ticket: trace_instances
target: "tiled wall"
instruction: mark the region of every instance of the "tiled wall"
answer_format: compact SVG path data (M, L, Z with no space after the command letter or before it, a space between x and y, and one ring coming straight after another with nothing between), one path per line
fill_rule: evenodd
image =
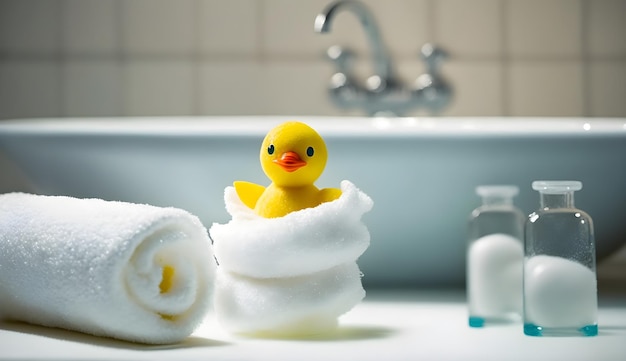
M313 19L330 0L0 0L0 119L19 117L248 114L327 115L347 114L334 108L327 98L326 89L333 67L324 57L329 45L340 44L353 47L358 53L357 67L364 78L369 72L368 47L360 25L350 13L340 13L330 34L321 35L313 33ZM455 101L443 115L534 116L626 116L626 0L364 0L374 13L402 78L409 84L424 70L417 54L422 43L431 41L445 48L451 56L441 69L456 91Z

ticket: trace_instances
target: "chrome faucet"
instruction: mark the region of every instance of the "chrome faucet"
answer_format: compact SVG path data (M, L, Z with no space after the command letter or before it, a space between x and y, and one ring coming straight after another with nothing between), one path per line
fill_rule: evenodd
M338 12L345 9L351 11L359 20L362 25L370 44L375 74L367 78L365 86L358 84L353 77L349 66L352 52L335 45L328 49L327 56L337 65L337 71L331 78L330 90L331 99L338 107L346 109L355 108L364 109L368 115L402 116L412 108L423 107L434 113L441 111L448 105L452 96L452 89L438 73L438 67L441 61L447 55L441 49L435 48L430 44L423 45L421 54L427 65L427 72L419 76L413 88L404 87L395 75L392 65L391 60L379 34L378 27L372 14L364 4L358 1L350 0L339 0L328 5L316 18L314 24L314 30L319 33L326 33L330 31L332 21Z

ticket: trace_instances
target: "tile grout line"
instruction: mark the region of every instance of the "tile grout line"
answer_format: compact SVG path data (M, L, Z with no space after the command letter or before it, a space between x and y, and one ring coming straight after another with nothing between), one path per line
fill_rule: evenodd
M266 0L259 0L254 2L256 7L255 11L257 20L256 43L255 55L254 59L255 65L259 67L260 77L266 77L268 65L269 63L268 58L270 58L267 48L267 26L266 9L268 5ZM268 108L267 92L263 92L259 95L265 98L258 103L262 104L257 111L258 113L263 114L268 113L267 106ZM261 83L266 84L265 79L261 79Z
M266 18L265 13L265 9L267 5L266 0L259 0L255 2L256 10L257 23L256 40L255 58L256 62L262 64L266 62L268 58L267 47Z
M588 13L590 7L589 1L585 0L580 0L581 11L580 16L581 25L580 36L582 67L581 71L582 95L582 114L584 117L588 117L592 116L591 94L590 89L591 84L590 73L590 52L588 38L589 27L590 21Z
M427 38L431 39L430 42L434 44L437 44L439 40L438 37L438 33L436 28L435 19L437 19L437 12L438 10L436 5L436 1L432 0L428 0L427 5L428 20L427 29L428 34Z
M60 55L52 54L26 53L12 54L5 52L0 55L0 59L4 61L23 61L46 62L54 61L60 59ZM557 63L581 60L581 58L569 56L539 56L522 56L516 57L515 62L520 64L547 63ZM74 53L65 55L64 59L68 60L83 61L115 61L127 57L121 56L119 51L112 54ZM219 54L197 54L198 61L203 62L219 62L246 61L252 58L238 53L221 53ZM178 54L146 53L145 54L137 53L132 56L133 60L142 61L150 60L161 61L180 61L190 59L187 56ZM315 62L319 60L308 55L286 54L276 54L264 56L265 61L274 61L278 60L286 62L294 62L298 63ZM510 61L510 57L500 55L494 56L478 56L456 55L455 60L466 62L477 63L497 61L501 61L505 58ZM590 52L585 59L590 62L597 61L612 63L621 63L626 62L626 57L619 55L594 56ZM401 55L397 57L401 61L410 61L415 59L413 55ZM252 59L258 60L259 56Z
M67 60L67 46L64 31L64 27L66 20L67 13L65 9L69 6L66 2L66 0L58 0L58 6L56 6L56 15L58 18L58 23L56 29L55 28L58 43L58 47L56 51L57 54L55 63L58 69L59 82L57 92L59 96L58 112L57 116L65 117L69 115L69 111L67 101L68 97Z
M507 39L509 35L507 24L508 0L504 1L500 2L500 8L499 12L501 29L500 36L501 51L499 64L500 63L501 82L502 92L501 106L502 116L511 116L511 104L510 82L511 66L510 57Z
M201 21L205 8L203 7L207 6L206 2L199 0L195 0L193 5L194 9L192 29L193 37L192 62L192 108L191 110L192 114L197 116L202 115L202 108L201 103L204 98L204 94L202 82L200 78L201 73L203 47L205 34L202 32Z
M115 62L118 64L119 70L120 82L119 107L118 111L121 116L127 116L129 113L128 99L129 93L128 88L129 84L127 55L124 48L124 40L127 30L124 23L123 0L116 0L114 3L114 21L117 29L115 42L116 42Z

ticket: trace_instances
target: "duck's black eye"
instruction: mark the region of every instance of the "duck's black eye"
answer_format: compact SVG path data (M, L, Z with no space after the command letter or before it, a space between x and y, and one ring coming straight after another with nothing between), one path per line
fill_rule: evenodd
M267 151L269 155L272 155L274 153L275 149L273 144L272 144L268 147Z
M311 157L314 155L314 148L312 147L308 147L307 150L307 154L310 158Z

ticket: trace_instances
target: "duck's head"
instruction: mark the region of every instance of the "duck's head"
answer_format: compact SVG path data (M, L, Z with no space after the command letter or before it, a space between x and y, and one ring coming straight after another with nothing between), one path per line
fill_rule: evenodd
M325 143L319 134L311 127L301 122L291 121L282 124L272 129L266 136L262 144L260 152L260 162L265 173L277 186L300 186L312 184L322 173L325 167L327 159L327 151Z

